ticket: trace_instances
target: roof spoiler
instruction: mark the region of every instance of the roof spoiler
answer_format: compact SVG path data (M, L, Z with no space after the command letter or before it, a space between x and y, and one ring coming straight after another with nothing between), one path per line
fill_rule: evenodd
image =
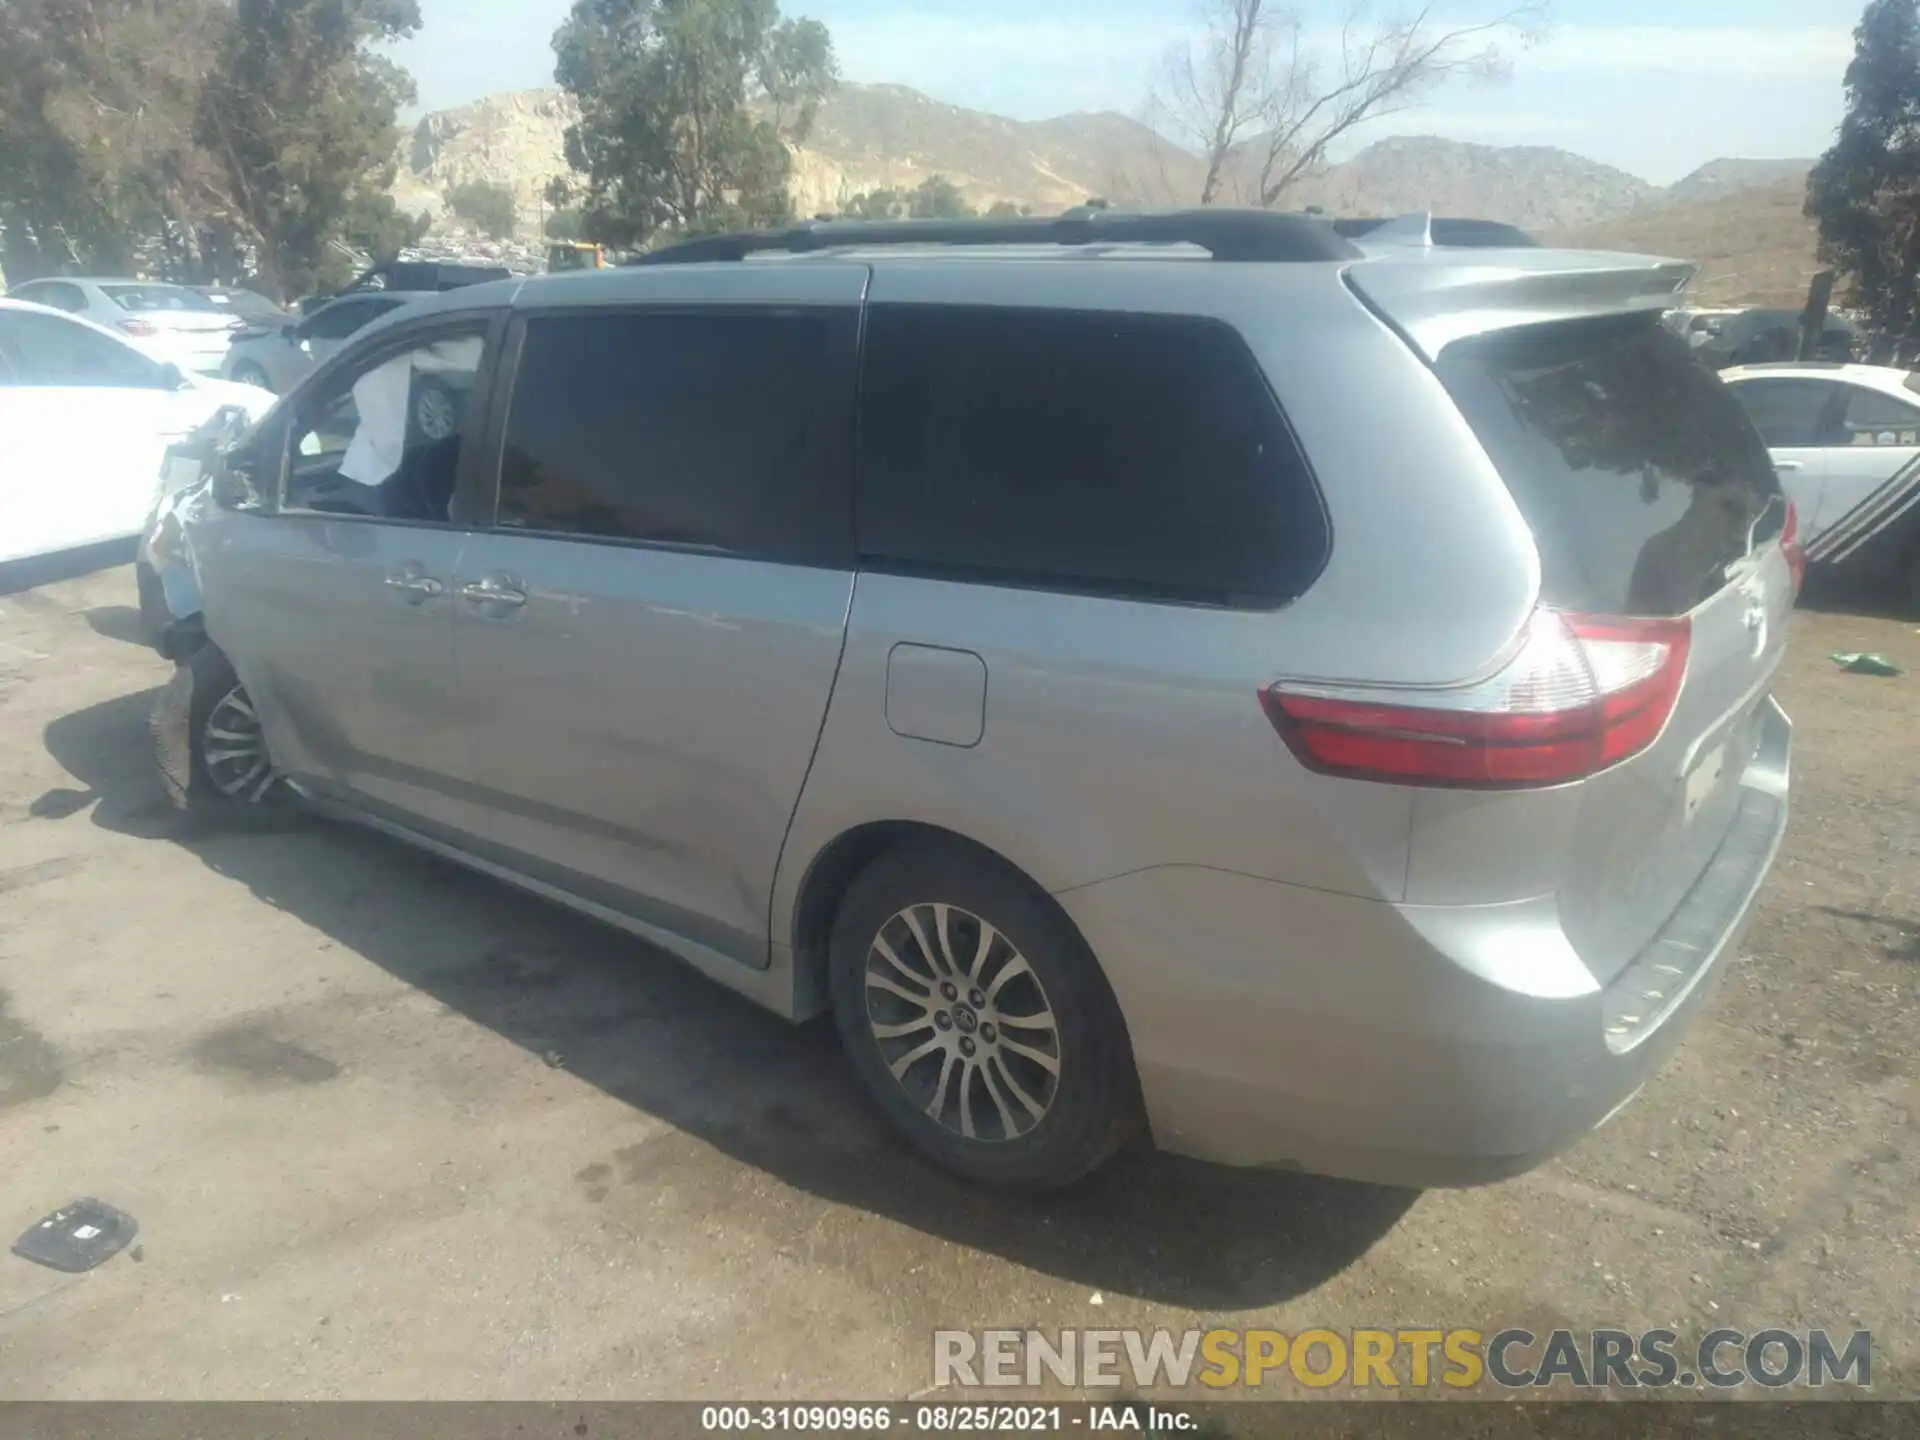
M1461 258L1455 263L1436 263L1395 248L1368 246L1368 259L1345 270L1347 282L1366 304L1401 333L1431 362L1452 341L1501 329L1591 317L1645 313L1656 318L1668 309L1696 272L1695 264L1674 259L1607 252L1536 249L1489 252L1483 261Z

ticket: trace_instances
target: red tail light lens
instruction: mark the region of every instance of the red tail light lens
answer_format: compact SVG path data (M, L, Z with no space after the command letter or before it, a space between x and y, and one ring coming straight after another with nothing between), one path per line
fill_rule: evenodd
M146 321L135 319L118 321L118 326L124 333L137 338L148 338L159 334L157 327Z
M1401 784L1478 788L1517 788L1561 783L1592 774L1645 749L1661 732L1674 707L1685 672L1690 640L1688 619L1642 619L1587 616L1540 610L1530 620L1519 652L1497 675L1479 684L1450 690L1426 690L1389 698L1380 691L1279 683L1260 692L1264 710L1297 759L1316 772Z
M1789 499L1780 540L1782 551L1790 571L1794 594L1798 596L1804 584L1806 565L1806 551L1800 536L1796 508Z

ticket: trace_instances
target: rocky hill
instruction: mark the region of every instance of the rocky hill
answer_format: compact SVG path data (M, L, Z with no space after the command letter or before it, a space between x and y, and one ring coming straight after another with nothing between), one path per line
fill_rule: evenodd
M1667 189L1666 198L1674 202L1708 200L1747 189L1770 186L1791 180L1803 185L1814 162L1810 160L1767 160L1722 158L1709 162Z
M1201 188L1203 164L1138 121L1115 113L1076 114L1026 123L943 103L903 86L844 84L822 109L807 142L795 155L793 194L800 214L835 213L852 195L878 188L910 189L932 175L944 175L979 209L1004 200L1047 214L1099 195L1119 204L1167 204L1193 201ZM1728 258L1737 253L1754 194L1790 190L1804 176L1806 161L1715 160L1669 189L1563 150L1539 146L1493 147L1431 137L1396 137L1377 142L1291 191L1290 205L1318 205L1337 213L1386 215L1422 210L1507 221L1543 233L1587 233L1597 226L1663 241L1652 248L1689 255L1687 245L1709 243ZM482 178L506 184L517 197L522 245L538 243L547 181L566 172L562 139L574 109L560 90L506 93L424 117L401 149L394 196L406 210L441 215L447 189ZM1806 249L1781 204L1758 206L1772 237ZM1750 288L1787 283L1797 263L1779 259L1785 270L1757 273ZM450 220L440 222L442 234L463 240Z
M1372 144L1351 159L1302 184L1289 199L1292 204L1317 204L1334 213L1389 215L1423 211L1498 220L1537 230L1574 225L1656 204L1663 193L1648 182L1607 165L1556 148L1535 146L1494 147L1432 137L1395 137Z
M1696 199L1681 199L1631 214L1546 233L1543 237L1559 243L1687 258L1702 266L1690 290L1690 300L1701 305L1757 305L1796 308L1805 302L1810 279L1817 269L1817 226L1802 214L1806 180L1800 176Z

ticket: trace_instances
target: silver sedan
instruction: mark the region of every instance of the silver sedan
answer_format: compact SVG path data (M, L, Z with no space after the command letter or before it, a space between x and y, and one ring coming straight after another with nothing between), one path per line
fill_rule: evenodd
M350 295L328 302L309 315L270 329L256 329L239 334L230 346L221 371L224 377L282 394L367 324L419 297L415 292L388 291Z

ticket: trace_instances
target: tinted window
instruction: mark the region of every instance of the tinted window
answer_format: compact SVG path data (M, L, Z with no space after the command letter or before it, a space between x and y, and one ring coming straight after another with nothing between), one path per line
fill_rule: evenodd
M9 356L18 384L69 387L167 388L159 365L127 346L81 322L50 315L15 310L0 312L0 348Z
M869 312L863 374L858 522L860 552L873 559L1012 581L1216 603L1271 603L1299 594L1323 562L1328 535L1316 491L1259 370L1239 337L1224 325L1187 318L1001 309L875 306Z
M1874 444L1907 446L1920 445L1920 408L1883 393L1848 385L1844 425L1847 433L1840 438L1839 443L1866 445Z
M76 313L84 311L87 307L85 295L76 285L60 282L36 282L12 291L12 295L16 298Z
M1651 318L1523 328L1448 346L1436 369L1500 471L1539 544L1544 603L1578 611L1633 615L1683 614L1723 585L1725 566L1749 552L1749 536L1780 491L1766 449L1730 390L1691 357L1685 344Z
M501 526L708 548L764 558L850 564L849 456L856 316L850 312L706 311L682 314L636 311L532 319L528 322L507 427L499 506Z
M1729 386L1766 444L1773 447L1809 447L1825 443L1820 423L1836 393L1833 382L1783 378L1745 381Z
M311 318L305 326L305 333L308 338L334 340L346 338L388 310L397 307L376 301L348 301L329 306Z

